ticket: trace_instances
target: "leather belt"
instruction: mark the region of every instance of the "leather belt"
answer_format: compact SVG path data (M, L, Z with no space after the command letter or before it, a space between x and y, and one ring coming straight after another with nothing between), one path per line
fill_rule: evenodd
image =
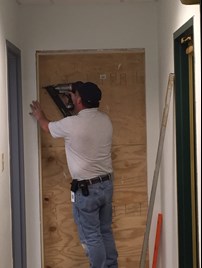
M86 180L84 180L78 181L78 185L82 184L84 182L88 184L86 185L90 185L103 182L111 179L111 174L107 174L107 175L100 176Z

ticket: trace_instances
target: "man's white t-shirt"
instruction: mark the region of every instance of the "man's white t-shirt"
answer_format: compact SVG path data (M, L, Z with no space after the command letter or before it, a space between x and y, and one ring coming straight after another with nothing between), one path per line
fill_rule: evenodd
M88 179L107 174L108 173L112 173L111 146L112 146L112 125L108 115L100 111L96 108L92 108L88 109L85 109L79 112L78 115L70 116L55 122L49 122L49 128L51 135L55 138L59 138L63 137L65 141L65 148L67 160L68 165L70 173L73 179L81 180Z

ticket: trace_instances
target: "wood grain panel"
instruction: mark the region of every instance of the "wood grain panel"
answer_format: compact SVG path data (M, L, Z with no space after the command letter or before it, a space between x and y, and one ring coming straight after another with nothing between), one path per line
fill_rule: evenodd
M39 94L41 104L49 119L54 121L63 117L43 87L48 85L78 81L78 80L95 82L102 88L103 96L100 109L109 114L114 126L112 156L114 171L113 227L119 255L119 268L138 268L146 223L147 203L147 172L145 96L145 74L144 51L124 51L89 53L61 53L53 54L39 53L37 58L38 70ZM67 166L63 139L53 139L50 135L41 132L42 178L42 194L43 236L45 268L89 268L88 261L80 244L72 215L72 209L69 190L71 179Z

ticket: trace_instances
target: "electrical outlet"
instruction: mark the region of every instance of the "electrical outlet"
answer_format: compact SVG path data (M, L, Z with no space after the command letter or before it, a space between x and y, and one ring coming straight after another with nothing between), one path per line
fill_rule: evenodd
M3 173L4 169L4 153L2 153L1 156L1 170Z

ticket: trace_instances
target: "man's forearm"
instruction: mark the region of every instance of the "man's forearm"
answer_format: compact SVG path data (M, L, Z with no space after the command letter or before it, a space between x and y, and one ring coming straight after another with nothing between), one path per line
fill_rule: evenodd
M42 129L46 132L50 133L48 132L50 132L49 129L48 125L50 121L45 117L45 115L42 116L42 117L37 120L41 128Z

